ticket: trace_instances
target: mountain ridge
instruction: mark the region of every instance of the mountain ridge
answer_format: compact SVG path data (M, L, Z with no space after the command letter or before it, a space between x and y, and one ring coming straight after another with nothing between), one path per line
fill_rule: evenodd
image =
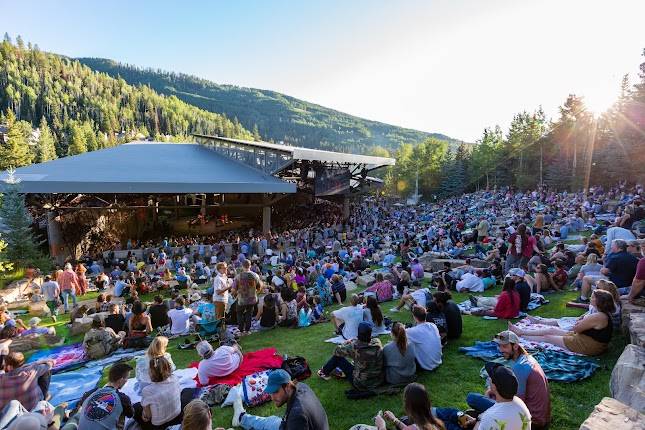
M370 153L381 147L392 153L403 143L419 143L430 138L446 141L454 148L463 142L440 133L431 133L397 126L352 115L275 91L217 83L192 75L149 68L143 68L106 58L81 57L76 60L96 71L120 78L133 85L145 85L162 94L174 96L194 106L238 120L247 130L253 130L257 137L265 140L312 148L358 153Z

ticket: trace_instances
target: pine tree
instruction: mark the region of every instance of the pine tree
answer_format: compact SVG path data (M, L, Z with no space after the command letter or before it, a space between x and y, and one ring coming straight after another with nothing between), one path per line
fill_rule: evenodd
M258 141L262 140L261 139L257 124L254 124L253 130L252 132L253 136L253 140Z
M69 142L68 151L69 155L76 155L81 154L87 152L87 148L84 134L82 128L76 123L72 123L69 128Z
M38 143L38 153L37 162L43 162L55 159L57 158L54 137L47 123L46 119L43 116L40 123L40 137Z
M4 236L7 246L6 252L4 253L7 259L18 266L23 267L33 263L42 256L38 248L40 244L36 239L31 228L32 218L26 208L24 195L20 193L19 181L14 176L11 170L9 176L5 181L6 185L2 200L2 205L0 208L0 217L5 230Z
M8 128L7 139L7 143L0 146L0 170L5 170L11 167L15 168L27 165L32 162L33 156L28 146L25 134L25 128L21 121L16 121L15 116L11 110L7 114L7 122Z
M13 266L10 262L6 260L6 255L5 257L7 245L0 237L0 273L11 270Z

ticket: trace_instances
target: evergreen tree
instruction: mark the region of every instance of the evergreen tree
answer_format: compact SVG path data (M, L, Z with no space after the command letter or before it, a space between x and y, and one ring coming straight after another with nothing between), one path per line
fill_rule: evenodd
M2 205L0 208L0 217L5 229L4 237L6 241L7 247L5 254L6 258L20 267L25 267L36 262L42 256L38 248L40 244L36 239L32 230L31 225L33 220L26 208L24 195L20 193L19 181L14 176L11 170L9 176L5 181L6 185L2 200Z
M0 170L5 170L11 167L18 168L32 163L33 156L28 146L25 126L22 121L17 121L13 113L10 109L7 114L7 122L8 128L7 139L7 143L0 146Z
M81 127L76 123L72 122L69 127L68 137L69 135L68 154L71 155L76 155L81 154L87 152L87 147L85 139L85 135Z
M11 270L13 266L10 262L6 260L6 252L7 244L0 237L0 273L10 270Z
M258 141L262 140L261 139L257 124L254 124L252 133L253 135L253 140Z
M40 135L38 143L38 151L37 162L43 162L55 159L57 158L56 149L55 144L54 137L44 117L41 120L39 128L40 128Z

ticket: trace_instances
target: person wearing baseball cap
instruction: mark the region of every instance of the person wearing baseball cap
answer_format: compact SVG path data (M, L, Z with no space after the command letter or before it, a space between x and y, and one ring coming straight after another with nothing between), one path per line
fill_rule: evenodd
M511 369L516 377L518 384L517 396L524 401L532 416L532 429L546 429L551 419L551 411L550 392L547 379L539 363L521 346L519 336L510 330L500 332L492 339L497 345L505 360L509 360ZM490 389L484 396L478 393L469 393L466 400L470 407L481 413L494 405L495 401L491 399Z
M519 268L513 268L508 271L506 276L512 278L515 283L515 287L520 296L520 310L527 313L529 301L530 303L531 288L525 280L526 272Z
M516 395L518 391L518 381L515 375L511 369L501 364L492 362L489 362L484 365L490 381L490 395L495 398L495 403L478 417L479 421L475 428L483 430L489 430L501 428L501 423L504 423L505 430L523 430L527 428L531 428L531 414L524 402Z
M276 407L280 407L286 404L286 410L283 418L275 416L261 417L248 414L244 409L239 390L233 404L234 412L232 422L232 427L241 427L245 429L290 430L328 430L329 426L326 413L318 398L308 385L293 380L288 372L282 369L278 369L269 373L264 393L269 394Z

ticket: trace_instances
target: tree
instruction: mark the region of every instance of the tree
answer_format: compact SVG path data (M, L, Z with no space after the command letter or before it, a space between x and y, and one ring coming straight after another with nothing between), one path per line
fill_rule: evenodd
M7 140L6 144L0 146L0 170L5 170L11 167L18 168L29 164L33 161L33 156L28 146L25 123L22 121L17 121L13 113L10 109L7 115L7 123L8 127Z
M7 245L4 241L0 239L0 273L11 270L13 267L12 263L6 260L6 251Z
M57 158L56 149L55 144L54 137L44 117L42 117L39 128L40 128L40 135L38 143L37 160L39 162L44 162L52 160Z
M38 247L42 243L37 241L31 227L33 220L26 208L24 195L20 193L19 180L15 178L11 169L9 175L5 182L6 184L0 209L0 217L4 226L5 231L4 235L7 245L5 255L8 260L20 267L24 267L35 262L42 257Z
M72 122L69 127L68 136L69 136L68 153L70 155L76 155L81 154L87 152L87 147L85 139L85 134L80 126L76 122Z

